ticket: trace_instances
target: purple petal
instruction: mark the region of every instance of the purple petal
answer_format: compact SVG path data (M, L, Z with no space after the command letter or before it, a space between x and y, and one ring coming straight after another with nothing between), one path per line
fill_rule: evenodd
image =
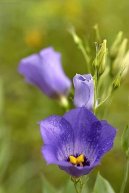
M44 141L45 145L43 149L43 154L47 163L51 163L56 164L62 169L71 175L78 177L82 175L88 174L95 166L99 164L101 158L105 153L111 149L113 144L114 138L116 134L116 130L110 125L105 121L100 121L95 117L93 113L84 107L80 107L72 110L65 114L63 117L59 116L52 116L45 120L40 122L41 133ZM84 167L73 165L68 161L69 156L72 155L74 156L83 154L88 161L89 161L89 165L84 165Z
M80 107L82 108L77 108L73 110L70 111L64 115L64 117L71 125L73 129L74 133L75 142L74 143L74 154L79 153L77 154L82 154L82 153L87 157L91 164L92 164L96 161L94 160L100 159L103 155L105 153L111 149L115 135L116 132L114 128L104 121L100 121L95 117L93 113L88 110L84 107Z
M70 167L66 166L60 166L60 169L64 170L72 176L79 177L83 175L85 175L89 173L92 169L91 167L83 168L83 166L80 170L79 167L73 166L68 166Z
M44 145L44 147L42 149L42 153L48 165L49 164L55 164L61 167L71 167L71 163L70 163L66 161L59 161L57 155L58 148L54 146L50 145Z
M19 65L19 73L20 73L25 76L26 80L30 83L33 84L39 88L47 95L51 97L56 97L62 95L67 95L71 86L71 83L67 76L65 74L62 68L61 61L61 55L57 52L54 51L53 48L45 48L47 49L43 49L39 54L35 54L25 58L21 60L20 64Z
M37 86L44 92L49 96L51 95L51 93L52 89L44 79L43 74L43 66L41 65L41 61L38 55L37 54L33 54L35 55L32 55L26 58L22 59L19 65L19 73L25 76L27 82L36 86ZM39 65L40 63L40 67Z
M74 154L78 153L79 154L85 154L88 158L90 162L94 162L92 161L94 154L94 150L96 147L96 145L98 142L101 130L102 127L100 122L93 114L93 113L88 110L84 107L80 107L70 111L64 115L64 117L72 126L74 133L75 142L74 145Z
M42 153L45 159L48 164L56 163L58 161L56 155L57 148L51 145L44 145L44 147L42 149Z
M74 99L74 103L76 107L80 107L84 106L88 109L91 110L93 108L94 102L94 82L92 77L91 74L84 75L76 74L73 79L73 82L75 90Z
M88 174L92 169L98 165L99 165L99 162L95 162L94 165L90 166L81 167L73 166L64 166L63 163L60 167L59 165L60 169L61 169L65 171L71 175L71 176L80 177L80 176Z
M51 116L46 119L40 122L40 128L42 137L45 144L45 145L49 145L54 146L57 151L56 152L56 158L60 161L67 160L68 156L73 154L73 145L74 141L73 136L73 131L69 123L63 118L59 116Z
M108 121L101 121L102 128L101 130L101 134L99 139L98 148L97 148L98 150L96 156L97 157L96 160L100 159L103 155L105 153L111 149L113 145L114 139L116 135L116 129L111 126L111 125L106 122Z
M70 123L72 127L75 132L75 134L79 134L76 132L79 131L81 129L80 124L83 124L84 126L86 125L90 125L91 127L91 124L98 121L98 120L91 111L88 110L84 107L81 107L73 109L66 113L65 113L63 117Z

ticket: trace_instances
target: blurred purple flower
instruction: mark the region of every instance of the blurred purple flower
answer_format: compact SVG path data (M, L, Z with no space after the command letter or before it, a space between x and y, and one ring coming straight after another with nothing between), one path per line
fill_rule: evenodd
M76 74L73 79L73 82L75 90L74 99L74 103L76 107L80 107L84 106L88 109L91 110L93 109L94 101L94 82L92 77L91 74L79 75L81 74Z
M115 135L116 135L116 130L104 120L100 121L96 118L92 112L88 110L84 107L80 107L72 110L68 112L63 116L51 116L44 120L40 122L40 127L41 133L44 143L42 150L43 155L45 159L48 164L57 164L60 168L64 170L71 175L78 177L82 175L88 174L95 166L99 164L101 157L108 151L112 148Z
M61 61L61 57L60 53L56 52L55 52L53 48L49 47L42 50L37 54L34 54L25 58L20 61L19 68L19 73L25 76L27 82L37 86L43 92L50 97L52 97L52 98L64 95L67 95L71 86L71 82L65 74L62 68Z

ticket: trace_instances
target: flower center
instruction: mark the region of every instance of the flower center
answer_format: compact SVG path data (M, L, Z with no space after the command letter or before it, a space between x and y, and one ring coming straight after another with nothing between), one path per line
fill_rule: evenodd
M84 166L89 166L90 164L90 163L87 159L83 154L78 155L80 156L77 155L77 156L70 155L68 159L68 161L74 165L83 167Z

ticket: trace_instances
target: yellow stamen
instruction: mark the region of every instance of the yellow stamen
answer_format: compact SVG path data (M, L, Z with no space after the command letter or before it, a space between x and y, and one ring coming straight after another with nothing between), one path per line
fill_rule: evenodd
M83 166L84 159L84 155L82 153L81 155L77 156L79 157L69 156L70 162L71 163L75 165L76 165L80 164L80 166Z
M82 153L81 155L77 157L77 160L78 164L84 162L84 155Z
M69 156L70 162L75 165L77 164L77 158L73 156Z

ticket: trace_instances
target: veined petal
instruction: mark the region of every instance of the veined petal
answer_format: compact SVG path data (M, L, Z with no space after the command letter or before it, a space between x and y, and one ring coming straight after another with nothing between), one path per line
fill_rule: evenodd
M93 156L94 151L95 152L99 139L101 133L101 129L102 127L100 121L95 117L93 113L88 110L84 107L80 107L70 111L64 115L64 117L72 126L74 133L75 142L74 145L74 152L78 152L80 154L84 153L89 159L92 163Z
M86 108L84 107L80 107L73 109L66 113L65 113L63 117L70 123L72 127L75 132L75 134L81 129L84 124L84 126L88 125L91 126L92 123L93 125L93 123L98 121L98 120L93 113Z
M116 130L110 125L107 122L103 121L99 121L92 112L88 110L84 107L80 107L72 110L65 114L64 117L72 126L72 128L74 132L74 139L75 137L74 144L74 153L75 155L77 151L79 155L80 154L85 154L90 162L91 163L95 162L95 160L100 159L103 155L105 153L110 150L113 144L114 139L116 132Z
M49 145L44 145L42 149L42 153L48 165L49 164L56 163L58 161L57 158L56 151L57 153L57 148L55 146Z
M57 154L58 148L54 146L50 145L44 145L42 149L42 153L48 165L49 164L56 164L60 167L71 167L72 166L71 163L70 163L66 161L64 161L58 160Z
M110 125L105 121L99 121L91 111L84 107L80 107L67 112L63 117L59 116L52 116L45 120L40 123L42 137L45 143L45 147L43 149L43 154L47 162L48 163L52 163L57 164L60 168L68 173L73 176L79 177L79 176L87 174L96 166L100 163L100 160L103 155L112 148L114 138L116 134L116 130ZM84 158L77 161L79 162L74 162L70 160L71 157L77 159L81 156Z
M111 126L111 125L106 122L108 121L101 121L102 129L101 128L101 133L98 145L98 150L96 156L97 158L95 159L100 159L103 155L104 154L112 148L115 136L116 136L116 129Z
M47 145L55 146L55 148L57 149L56 156L57 154L57 159L61 161L67 159L69 155L69 154L73 154L73 150L74 138L73 131L70 124L63 118L60 116L51 116L46 119L40 122L40 128L42 137L46 146Z

